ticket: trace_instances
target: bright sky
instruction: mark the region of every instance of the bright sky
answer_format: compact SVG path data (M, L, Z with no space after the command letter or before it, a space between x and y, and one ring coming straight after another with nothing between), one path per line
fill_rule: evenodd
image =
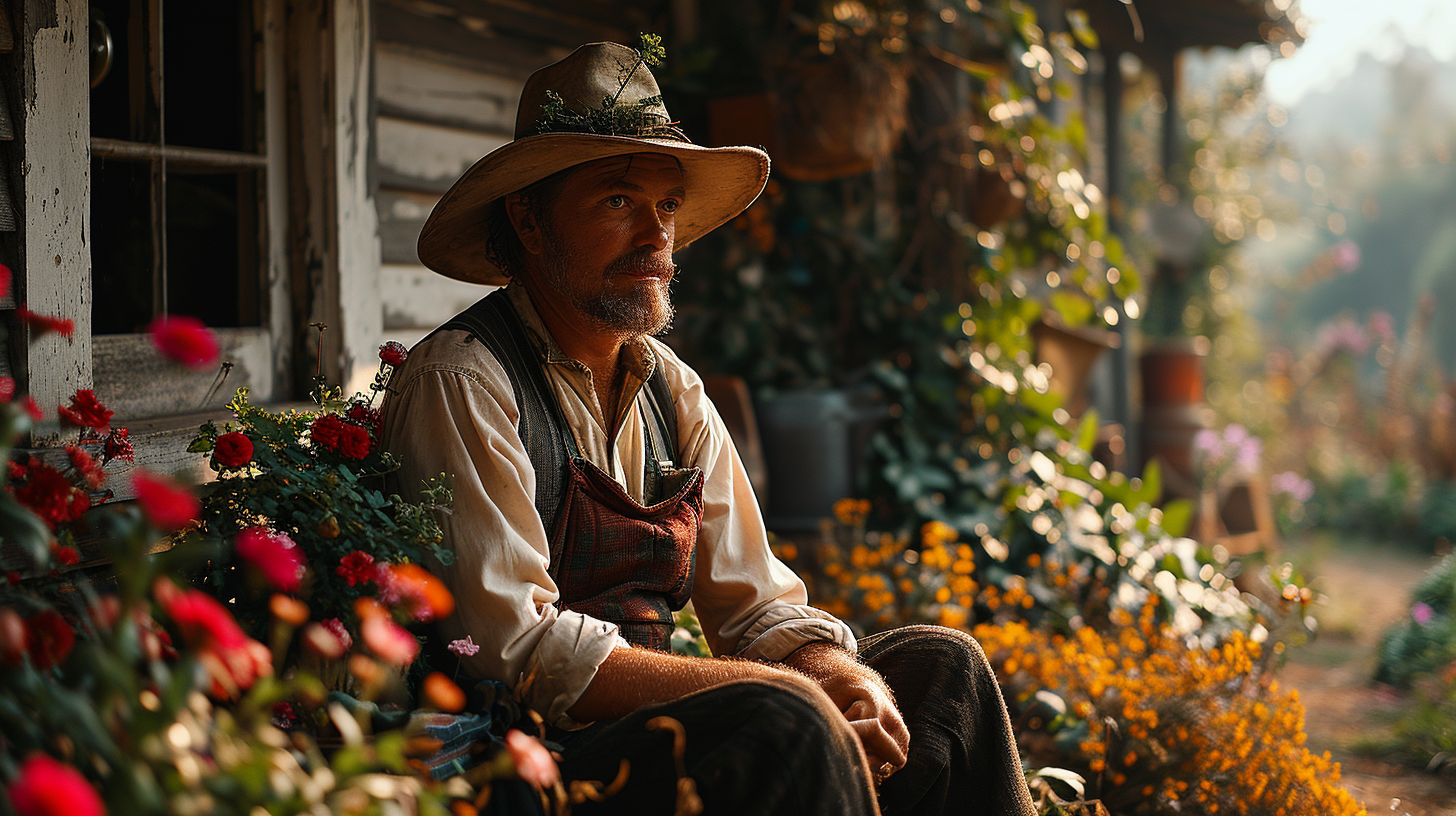
M1274 61L1267 74L1264 87L1271 101L1288 107L1309 92L1331 87L1347 76L1363 51L1387 60L1396 56L1408 45L1423 47L1441 62L1456 59L1456 0L1300 0L1299 9L1311 23L1306 41L1292 58Z

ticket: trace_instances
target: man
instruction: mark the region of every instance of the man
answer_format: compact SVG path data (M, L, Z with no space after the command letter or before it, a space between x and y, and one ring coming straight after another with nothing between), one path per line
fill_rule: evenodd
M631 762L627 786L601 807L629 813L672 812L678 767L692 776L708 813L748 813L1032 813L1004 705L980 648L961 632L918 626L857 642L846 624L808 605L803 583L771 554L755 498L735 450L696 373L653 337L669 325L673 251L734 217L751 203L766 183L769 158L756 148L694 146L671 126L642 51L595 43L532 75L522 93L515 140L479 161L440 201L420 235L420 260L450 278L504 286L421 342L393 378L385 408L385 444L402 457L401 486L444 471L453 475L455 507L441 522L456 563L440 570L459 604L443 634L481 644L466 670L507 684L553 728L566 778L613 780L624 757ZM691 598L717 660L670 654L673 611ZM667 734L646 727L657 715L676 719L687 734L680 767Z

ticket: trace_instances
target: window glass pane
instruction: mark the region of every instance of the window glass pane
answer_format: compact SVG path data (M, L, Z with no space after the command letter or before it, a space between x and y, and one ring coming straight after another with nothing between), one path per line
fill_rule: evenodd
M126 333L144 330L152 316L151 164L93 159L91 168L92 274L93 287L92 328L94 334Z
M91 0L91 45L94 61L103 48L103 39L100 35L103 30L109 34L111 58L110 66L91 90L91 135L98 137L117 139L142 139L146 134L133 131L129 79L130 62L132 58L128 0Z
M248 101L244 92L247 83L246 60L243 55L244 31L251 32L251 24L244 28L244 16L239 0L166 0L164 7L164 46L166 133L168 144L253 152L251 146L246 144L245 112Z
M195 316L214 327L235 327L250 324L239 312L240 255L245 255L240 244L239 213L239 174L169 175L167 187L168 273L168 306L171 313Z

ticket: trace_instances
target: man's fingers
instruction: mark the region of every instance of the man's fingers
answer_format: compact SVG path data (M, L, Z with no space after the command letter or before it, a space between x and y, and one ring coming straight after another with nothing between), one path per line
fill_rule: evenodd
M866 753L871 759L872 765L890 764L892 770L897 770L906 763L906 751L885 729L879 719L859 719L850 721L850 725L859 739Z

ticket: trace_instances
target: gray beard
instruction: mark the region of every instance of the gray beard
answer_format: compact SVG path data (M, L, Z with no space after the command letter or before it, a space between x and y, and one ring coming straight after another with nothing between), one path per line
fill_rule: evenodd
M626 293L620 294L605 290L592 292L581 286L581 280L575 273L580 267L577 258L566 250L556 235L548 229L542 229L545 249L541 270L545 283L564 295L571 306L584 315L599 328L632 336L659 335L670 328L675 312L671 299L671 286L676 277L677 266L664 270L659 262L647 255L630 255L613 262L607 266L608 279L613 272L633 271L657 271L664 279L656 286L636 287Z

